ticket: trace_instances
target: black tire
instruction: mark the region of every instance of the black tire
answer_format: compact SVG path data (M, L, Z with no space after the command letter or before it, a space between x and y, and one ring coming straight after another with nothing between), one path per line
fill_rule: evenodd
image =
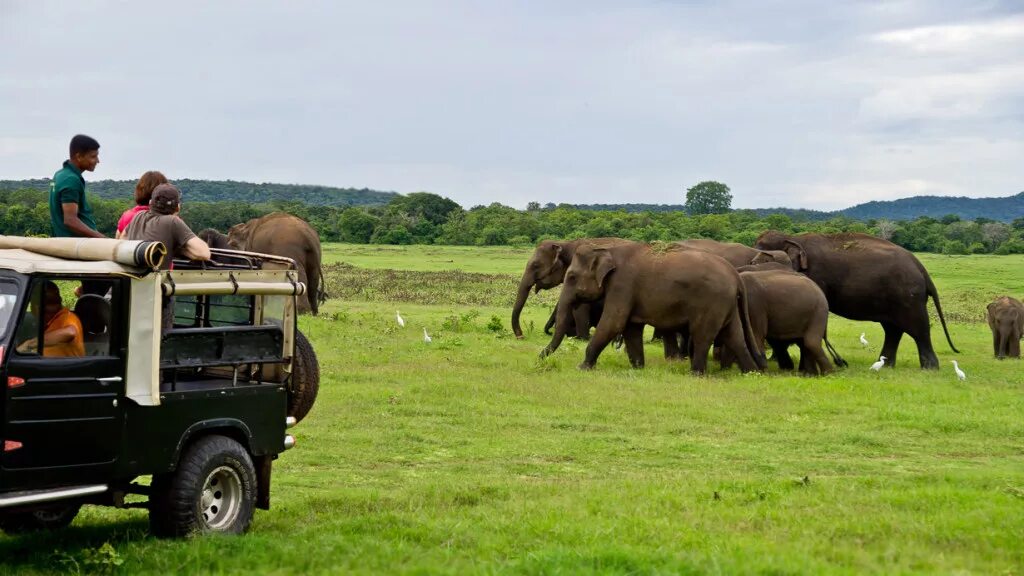
M9 534L17 534L35 531L52 530L62 529L70 525L80 510L82 504L73 504L56 507L50 507L43 509L26 512L0 513L0 530Z
M296 329L295 334L295 344L291 378L288 395L287 415L295 417L297 421L302 421L312 408L318 395L320 376L319 364L314 349L306 337Z
M218 435L209 435L201 438L187 448L175 472L153 477L149 516L152 533L159 537L182 537L196 532L233 534L240 534L248 529L254 513L257 490L256 472L250 456L243 446L233 439Z

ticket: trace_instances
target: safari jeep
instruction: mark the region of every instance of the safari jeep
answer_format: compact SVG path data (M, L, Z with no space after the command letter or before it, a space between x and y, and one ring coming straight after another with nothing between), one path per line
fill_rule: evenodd
M228 250L215 251L216 264L175 261L172 271L157 270L166 251L161 243L88 239L41 239L0 236L0 371L3 451L0 461L0 528L8 533L68 526L83 504L148 508L152 532L159 536L180 536L195 532L241 533L249 527L255 508L269 509L272 462L296 442L285 430L306 415L315 400L319 379L318 363L309 342L296 330L296 296L304 292L290 259ZM83 338L54 346L50 343L72 317L81 323ZM161 325L165 305L173 311L173 328Z

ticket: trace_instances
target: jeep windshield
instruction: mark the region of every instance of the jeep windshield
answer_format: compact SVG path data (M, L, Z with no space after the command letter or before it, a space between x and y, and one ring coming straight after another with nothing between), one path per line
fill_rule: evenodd
M0 279L0 344L6 341L6 337L11 327L17 319L17 309L18 285L12 282Z

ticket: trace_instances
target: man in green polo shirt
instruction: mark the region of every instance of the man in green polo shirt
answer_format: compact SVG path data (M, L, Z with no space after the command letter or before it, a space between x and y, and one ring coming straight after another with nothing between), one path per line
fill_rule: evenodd
M82 175L84 171L93 171L99 162L98 152L100 145L95 139L85 135L76 135L71 140L69 150L69 160L65 161L61 170L57 171L51 183L49 202L53 237L91 237L104 238L104 235L98 232L85 192L85 181Z

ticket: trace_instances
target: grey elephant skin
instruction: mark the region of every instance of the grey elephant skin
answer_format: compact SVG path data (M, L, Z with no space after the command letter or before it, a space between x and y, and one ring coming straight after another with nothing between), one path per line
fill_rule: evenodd
M828 235L812 233L791 236L773 230L760 235L755 244L758 250L784 250L793 262L793 268L813 280L825 294L831 312L852 320L879 322L886 333L881 355L886 357L885 365L894 365L901 337L905 333L915 340L918 348L920 367L937 370L939 363L931 342L927 303L929 296L934 301L944 333L951 349L958 353L950 338L936 288L926 269L912 253L888 241L864 234L852 233Z
M298 298L298 309L300 313L307 312L318 313L319 307L327 298L322 271L322 252L319 236L309 224L300 218L283 212L277 212L230 227L227 236L212 229L204 229L198 234L211 248L234 249L269 254L290 258L296 262L299 280L307 286L306 293Z
M1020 342L1024 329L1024 304L1017 299L1007 296L1001 296L987 306L987 322L992 332L994 354L996 358L1003 359L1007 357L1020 359Z
M513 308L511 322L514 334L518 339L523 337L520 321L521 313L531 289L536 293L543 289L549 289L562 285L567 270L578 247L586 242L600 246L612 245L628 241L618 238L592 238L567 241L543 241L539 243L525 268L518 287L516 300ZM586 303L573 311L573 327L577 336L584 339L588 338L592 322L591 303ZM594 311L594 320L600 317L600 309ZM550 319L544 331L554 322ZM557 313L557 308L552 317Z
M734 353L742 371L751 371L763 368L763 356L758 355L747 313L746 295L738 274L732 266L722 258L706 252L670 247L657 251L647 244L631 242L603 247L585 244L578 248L568 269L558 305L559 313L554 336L541 355L545 356L556 351L565 335L568 312L575 303L604 299L604 311L586 350L581 369L593 368L600 353L616 335L622 333L630 363L638 368L644 365L643 330L645 325L672 332L686 329L692 340L693 356L690 369L696 373L706 372L708 350L717 337Z
M826 334L829 310L827 300L819 287L810 279L789 269L785 270L768 270L741 272L740 277L746 290L750 322L755 339L759 347L767 339L774 351L773 357L779 362L780 369L793 369L786 347L795 343L800 349L800 372L809 375L827 374L834 369L826 356L822 344Z
M717 255L723 258L735 267L766 262L777 262L788 265L792 264L785 251L762 251L739 243L721 242L709 239L689 239L675 243L685 248L702 251Z

